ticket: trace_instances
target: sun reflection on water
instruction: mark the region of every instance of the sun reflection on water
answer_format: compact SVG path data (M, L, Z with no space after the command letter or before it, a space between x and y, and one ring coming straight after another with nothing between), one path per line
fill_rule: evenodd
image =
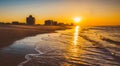
M78 38L79 32L79 26L76 26L75 29L74 38L74 42L73 40L74 45L77 45Z
M67 54L70 54L66 56L70 59L74 57L78 57L79 55L78 56L79 53L77 52L81 52L79 50L79 46L77 45L78 41L79 30L79 26L76 26L74 32L73 39L73 43L67 47L69 48L67 49L69 53Z
M68 62L76 63L81 64L83 64L83 62L78 61L81 59L80 56L80 55L84 54L84 52L81 48L82 42L82 40L79 36L79 31L81 30L80 27L81 26L76 26L74 30L73 41L73 43L69 45L67 49L66 50L68 51L67 55L65 55L66 58ZM74 65L73 63L72 66ZM69 64L68 63L68 65L69 65Z

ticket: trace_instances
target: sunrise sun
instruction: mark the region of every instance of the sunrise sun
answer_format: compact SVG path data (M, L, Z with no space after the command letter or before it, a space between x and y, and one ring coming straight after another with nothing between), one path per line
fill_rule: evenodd
M79 23L80 22L82 18L80 17L75 17L74 20L74 22Z

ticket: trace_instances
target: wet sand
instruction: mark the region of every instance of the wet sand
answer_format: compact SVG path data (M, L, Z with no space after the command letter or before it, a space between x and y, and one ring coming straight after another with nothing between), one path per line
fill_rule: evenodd
M5 47L10 45L16 40L18 40L28 36L33 36L37 34L50 33L55 31L56 30L61 30L66 29L71 27L54 26L34 26L20 25L0 25L0 48Z
M25 38L25 37L32 36L39 34L48 33L55 32L55 30L63 30L71 27L54 26L34 26L20 25L0 25L0 62L0 66L16 66L21 62L25 60L24 56L27 54L20 54L8 52L6 53L7 52L3 52L1 51L3 47L4 48L10 46L12 44L13 44L14 41Z

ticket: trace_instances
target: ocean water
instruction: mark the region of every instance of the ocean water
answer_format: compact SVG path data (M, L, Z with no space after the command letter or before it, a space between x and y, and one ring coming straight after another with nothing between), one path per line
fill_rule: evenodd
M24 53L26 54L25 57L26 60L18 64L18 66L120 66L120 27L116 26L112 27L89 27L85 28L78 26L74 27L76 28L61 31L57 31L57 33L54 33L42 34L31 37L28 37L21 40L16 41L13 45L9 48L4 49L3 51L12 51L19 54L20 53ZM12 48L14 50L8 50Z

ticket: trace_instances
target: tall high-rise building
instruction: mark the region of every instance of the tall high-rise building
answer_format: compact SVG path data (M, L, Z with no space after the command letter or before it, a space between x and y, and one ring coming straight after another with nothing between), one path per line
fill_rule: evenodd
M35 19L32 15L28 15L30 16L26 18L26 23L29 25L34 25L35 23Z

